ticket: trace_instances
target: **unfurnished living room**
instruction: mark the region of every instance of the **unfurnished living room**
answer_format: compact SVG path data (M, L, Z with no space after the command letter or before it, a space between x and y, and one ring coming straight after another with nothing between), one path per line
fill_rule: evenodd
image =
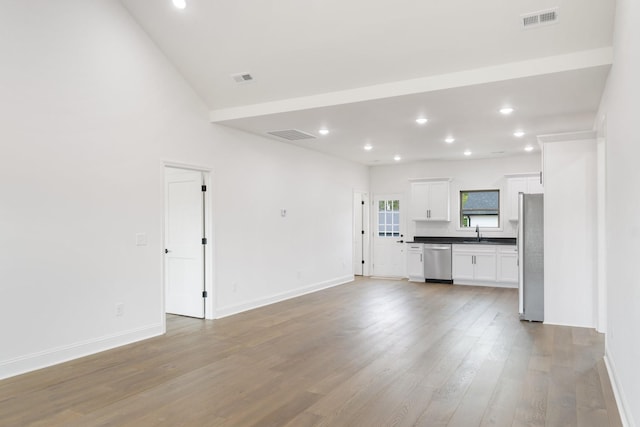
M632 268L640 257L637 186L640 142L632 126L640 113L640 5L632 0L456 1L400 1L65 0L1 0L0 15L0 426L640 426L640 280Z

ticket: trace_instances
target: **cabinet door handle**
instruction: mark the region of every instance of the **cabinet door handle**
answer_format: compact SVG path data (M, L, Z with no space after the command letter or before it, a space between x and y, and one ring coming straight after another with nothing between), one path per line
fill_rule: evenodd
M422 264L423 260L423 254L420 254L420 261Z

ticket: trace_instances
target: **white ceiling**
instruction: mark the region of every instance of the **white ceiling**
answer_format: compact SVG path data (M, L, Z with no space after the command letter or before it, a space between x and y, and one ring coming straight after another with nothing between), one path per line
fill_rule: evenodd
M520 154L526 144L535 145L535 135L591 129L610 65L614 1L597 0L444 0L347 0L187 0L187 9L177 11L169 0L121 0L125 6L210 108L212 121L262 135L274 130L296 129L317 135L316 139L290 143L367 164L392 163L396 153L406 161L461 158L465 148L473 151L472 158ZM526 31L521 28L520 15L558 6L558 23ZM254 82L237 85L229 75L241 72L251 72ZM496 111L506 103L517 109L510 117L502 116ZM528 133L521 140L511 135L517 127ZM420 127L413 120L423 114L430 122ZM317 129L325 126L332 132L326 136L318 136ZM442 142L450 134L457 139L452 145ZM361 149L366 142L375 147L369 153Z

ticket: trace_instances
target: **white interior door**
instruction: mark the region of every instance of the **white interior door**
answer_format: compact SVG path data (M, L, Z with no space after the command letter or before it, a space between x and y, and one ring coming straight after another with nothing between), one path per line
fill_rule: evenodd
M404 234L403 217L404 207L402 198L400 194L390 194L388 195L376 195L374 198L373 208L375 226L373 232L373 275L385 277L406 277L406 271Z
M165 308L167 313L203 318L204 314L203 290L205 289L204 276L204 200L202 188L203 182L203 172L165 167Z

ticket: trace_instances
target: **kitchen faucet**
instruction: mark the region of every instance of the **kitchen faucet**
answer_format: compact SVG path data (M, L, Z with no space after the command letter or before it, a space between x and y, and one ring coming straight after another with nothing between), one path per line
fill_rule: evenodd
M477 236L477 241L480 242L481 238L479 229L479 225L476 225L476 229L475 229Z

